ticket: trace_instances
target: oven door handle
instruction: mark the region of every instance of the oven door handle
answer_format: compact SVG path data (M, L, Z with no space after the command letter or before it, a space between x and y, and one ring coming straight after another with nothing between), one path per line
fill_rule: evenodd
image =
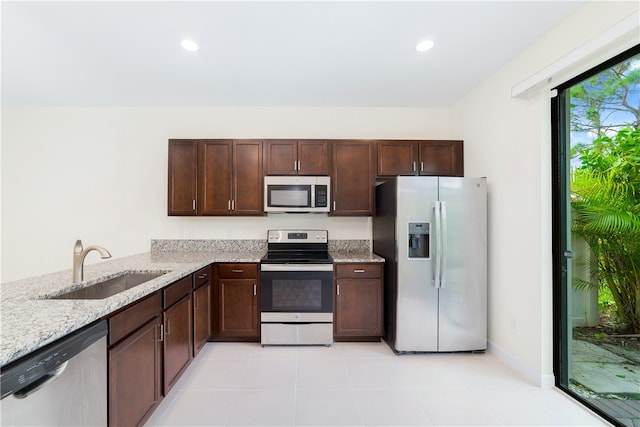
M333 264L261 264L261 271L289 272L292 271L324 271L333 272Z

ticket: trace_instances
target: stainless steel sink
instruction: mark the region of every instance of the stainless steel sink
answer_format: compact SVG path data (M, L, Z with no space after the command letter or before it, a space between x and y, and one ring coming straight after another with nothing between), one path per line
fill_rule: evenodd
M156 271L144 272L128 271L123 274L85 287L53 296L47 297L47 299L104 299L144 283L154 279L166 273L165 271Z

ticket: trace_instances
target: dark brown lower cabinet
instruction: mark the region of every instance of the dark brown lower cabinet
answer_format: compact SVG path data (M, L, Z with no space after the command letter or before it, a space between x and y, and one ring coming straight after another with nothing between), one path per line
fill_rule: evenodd
M109 318L110 327L108 359L109 383L108 391L109 399L109 426L133 426L142 425L149 417L162 399L162 346L160 334L161 320L161 301L160 294L156 293Z
M211 285L209 281L206 284L194 290L193 295L193 334L194 338L193 343L193 358L197 355L200 350L208 340L210 336L211 314L211 306L210 302L211 296Z
M260 337L259 300L258 264L250 263L228 264L227 263L216 264L214 278L215 287L212 300L215 313L212 324L212 339L218 341L259 341Z
M336 264L334 327L334 340L339 341L378 341L383 334L383 305L382 264Z
M191 293L192 289L191 276L189 276L164 289L165 299L164 303L165 309L163 314L164 322L164 395L166 396L181 374L187 367L192 359L193 350L192 337L192 302Z

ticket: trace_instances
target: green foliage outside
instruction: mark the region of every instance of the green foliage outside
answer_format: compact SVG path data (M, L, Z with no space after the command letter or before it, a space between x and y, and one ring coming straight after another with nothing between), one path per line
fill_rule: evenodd
M597 274L600 286L608 289L615 304L615 312L618 323L628 330L640 334L640 129L625 126L614 137L602 136L594 140L591 146L583 147L577 152L581 165L573 169L571 178L572 231L587 242L595 256L590 270Z
M595 137L593 141L572 146L572 160L577 161L571 171L572 232L587 242L594 256L590 258L590 272L598 279L599 293L599 307L602 312L613 316L614 322L622 328L640 334L640 92L640 55L635 55L570 88L571 101L570 118L572 131ZM592 284L575 279L574 284L584 287Z

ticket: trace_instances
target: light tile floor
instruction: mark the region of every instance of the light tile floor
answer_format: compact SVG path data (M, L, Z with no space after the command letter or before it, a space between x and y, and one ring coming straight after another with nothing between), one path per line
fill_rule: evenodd
M491 354L423 354L395 355L385 343L336 343L330 347L262 347L256 343L208 343L148 421L147 426L458 426L466 425L473 426L600 426L606 424L559 391L541 389L530 383Z

